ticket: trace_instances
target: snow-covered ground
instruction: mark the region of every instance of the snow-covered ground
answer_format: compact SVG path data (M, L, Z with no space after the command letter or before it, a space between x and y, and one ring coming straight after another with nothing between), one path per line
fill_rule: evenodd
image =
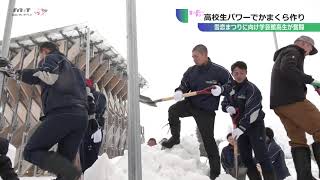
M142 145L142 179L165 180L174 180L178 179L191 180L209 180L208 173L208 167L205 162L201 162L199 157L200 153L198 149L198 143L194 137L182 137L180 145L174 146L174 148L170 149L161 150L161 147L159 145L151 147L146 145ZM108 159L107 155L101 156L95 164L85 172L85 179L110 180L127 180L128 164L127 165L128 156L127 151L124 156L121 157L114 160L112 159ZM223 175L218 179L223 180L234 179L227 175Z
M205 157L198 158L200 153L198 147L199 144L194 136L184 136L181 140L181 144L177 145L170 149L161 150L160 145L150 147L144 144L142 146L142 178L145 180L174 180L183 178L185 180L209 180L208 174L209 168ZM125 155L111 159L105 154L99 157L95 164L84 173L85 180L127 180L128 166L128 154L126 150ZM295 180L296 178L294 167L292 159L286 159L288 167L292 176L287 178L286 180ZM53 177L22 177L21 180L51 180ZM232 177L222 172L222 173L217 180L233 180ZM318 172L316 164L312 161L312 170L315 178L317 176ZM228 142L224 142L219 145L220 150ZM14 154L15 149L10 147L10 154Z

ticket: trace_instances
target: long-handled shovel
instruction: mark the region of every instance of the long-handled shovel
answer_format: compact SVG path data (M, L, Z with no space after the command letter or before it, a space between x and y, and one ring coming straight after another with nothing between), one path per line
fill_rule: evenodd
M153 106L157 107L156 104L156 103L160 102L167 101L174 99L174 97L172 96L159 99L155 100L151 100L150 98L143 96L140 95L140 102L147 104L151 106ZM215 89L215 86L211 86L209 87L208 87L202 90L196 91L185 93L184 92L183 97L190 97L203 94L211 94L211 89Z
M239 169L238 164L238 148L237 141L238 140L234 139L234 160L235 176L237 180L238 178L238 173ZM236 129L237 127L237 120L239 117L239 110L237 107L236 112L236 114L230 117L232 117L233 128Z

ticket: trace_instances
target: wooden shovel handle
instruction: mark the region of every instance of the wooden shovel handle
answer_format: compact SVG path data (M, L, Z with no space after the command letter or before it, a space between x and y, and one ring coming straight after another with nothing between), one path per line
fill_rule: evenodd
M185 93L181 96L186 97L190 97L202 94L211 94L211 89L214 89L215 87L216 86L213 86L206 88L202 90L196 91ZM173 100L175 98L172 96L168 97L167 97L152 101L154 103L165 101Z
M198 95L197 94L197 92L188 92L190 93L185 93L181 95L184 97L190 97ZM161 101L165 101L172 100L175 98L172 96L168 97L166 97L161 99Z

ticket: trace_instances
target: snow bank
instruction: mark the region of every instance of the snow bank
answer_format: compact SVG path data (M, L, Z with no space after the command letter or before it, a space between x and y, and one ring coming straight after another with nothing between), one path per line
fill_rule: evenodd
M207 166L205 161L200 161L198 145L199 145L195 137L189 136L181 138L181 143L170 149L161 150L161 145L150 147L146 145L141 145L142 157L142 179L163 180L174 180L182 178L185 180L210 180L208 176L209 171L209 167ZM106 180L128 180L128 154L126 150L125 155L114 160L110 160L106 154L101 155L95 164L85 172L85 179ZM216 180L234 180L231 176L223 174Z

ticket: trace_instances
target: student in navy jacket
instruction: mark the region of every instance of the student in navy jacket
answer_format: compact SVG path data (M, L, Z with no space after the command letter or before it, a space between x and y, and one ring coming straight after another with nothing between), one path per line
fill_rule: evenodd
M222 166L227 174L229 174L238 180L245 180L247 171L247 168L246 168L241 160L240 155L241 157L240 153L237 154L238 170L237 168L238 174L236 178L236 169L234 159L234 148L235 142L233 138L231 133L230 132L227 136L227 139L229 143L226 147L223 148L221 154L221 162Z
M171 131L172 137L162 143L162 147L171 148L175 145L180 143L180 117L194 117L200 132L208 156L210 167L210 178L213 180L220 175L220 160L218 148L215 141L213 132L214 130L215 112L218 108L220 99L220 94L224 92L225 86L232 78L229 72L221 66L212 62L208 56L207 48L204 45L200 44L193 48L192 55L195 65L191 67L184 73L180 86L175 91L174 98L177 102L169 108L169 119L168 119ZM214 85L215 87L209 94L193 96L194 97L183 98L182 94L191 91L198 91Z
M268 127L266 127L266 142L267 146L268 154L270 158L276 174L277 180L282 180L289 176L290 176L289 170L288 169L286 165L284 152L283 151L279 145L275 142L274 137L274 133L272 129Z
M222 103L222 110L230 114L236 126L232 133L232 135L238 143L238 147L240 152L242 161L248 169L247 174L250 180L262 179L257 169L252 156L252 150L254 151L256 159L260 162L264 179L269 180L275 180L275 175L269 156L268 157L265 141L265 131L264 120L265 114L262 109L262 103L261 105L262 97L260 91L254 84L247 80L247 65L241 61L237 61L231 67L232 75L235 80L231 83L232 89L225 97Z
M41 89L42 110L44 114L41 124L30 138L26 145L23 153L25 160L34 164L45 170L52 172L57 175L58 179L76 180L82 173L72 164L87 126L88 117L87 106L87 100L85 84L85 80L81 71L72 64L63 54L59 52L58 48L53 42L45 42L40 45L40 49L41 60L37 69L24 69L16 73L20 76L22 81L26 83L40 85ZM48 151L58 142L58 148L57 152Z
M80 156L82 172L86 172L86 169L90 168L98 158L99 152L101 146L103 134L102 133L104 127L105 121L104 115L107 103L107 100L104 94L95 90L93 82L91 79L87 79L86 82L87 87L88 99L89 111L88 109L89 121L88 126L80 147Z

